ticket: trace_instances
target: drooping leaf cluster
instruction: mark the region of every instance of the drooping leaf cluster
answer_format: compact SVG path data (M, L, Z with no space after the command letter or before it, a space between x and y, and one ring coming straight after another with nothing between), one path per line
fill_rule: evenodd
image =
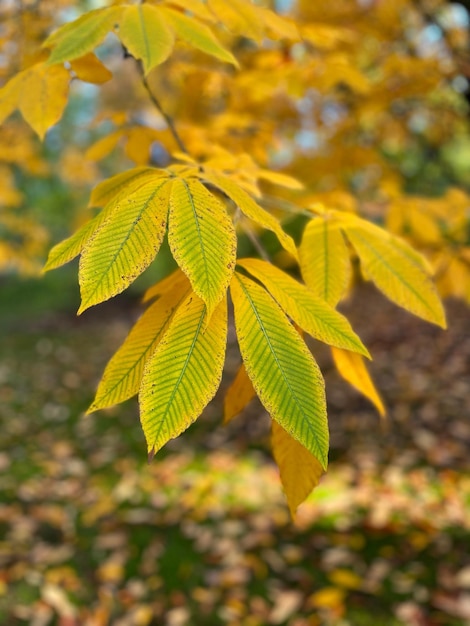
M178 269L146 291L147 308L107 366L90 411L100 410L138 394L142 424L150 457L195 421L219 388L225 359L230 301L242 364L225 397L225 421L233 419L256 394L273 420L272 446L292 513L307 496L328 464L328 430L323 377L303 334L328 344L339 373L374 403L380 414L386 412L364 362L371 355L336 306L350 291L354 266L393 302L428 321L445 327L444 311L431 275L445 263L460 268L458 287L447 270L438 277L444 292L470 298L468 263L468 195L455 189L439 200L404 196L401 171L386 154L407 149L417 138L410 130L414 99L427 97L422 123L431 144L433 115L450 106L452 127L465 126L457 101L449 101L449 81L458 70L443 63L438 54L427 56L395 43L407 18L419 30L419 13L410 2L386 0L365 13L359 2L317 3L299 1L289 16L246 0L154 0L146 2L113 2L78 15L43 38L42 47L26 57L0 90L0 123L17 110L41 139L60 119L78 81L102 85L101 109L92 123L94 139L83 157L105 169L123 145L122 171L99 182L90 193L91 216L50 251L45 270L57 268L79 256L80 312L124 292L155 260L165 239ZM7 168L4 189L12 206L19 202ZM114 84L118 79L133 86L125 95ZM410 244L410 240L432 254L428 261ZM396 52L383 56L384 45ZM54 24L50 15L45 30ZM402 117L393 111L402 106Z

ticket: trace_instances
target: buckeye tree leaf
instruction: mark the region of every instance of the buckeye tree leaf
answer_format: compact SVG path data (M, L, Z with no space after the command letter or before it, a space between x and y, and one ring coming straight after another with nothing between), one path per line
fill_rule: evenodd
M218 59L232 64L238 67L238 63L232 53L223 46L208 27L195 19L180 12L165 8L159 9L169 25L177 36L190 45Z
M82 57L90 52L102 42L105 37L114 27L118 22L124 7L113 6L105 8L98 9L87 12L75 20L64 25L50 35L42 46L53 49L48 60L48 64L60 63L73 60Z
M225 394L224 401L224 423L228 423L246 407L256 394L254 387L246 371L244 364L242 363L239 368L235 377Z
M272 421L272 429L271 444L274 458L279 468L281 481L284 489L292 517L294 517L298 506L303 503L308 496L318 484L323 471L323 467L316 457L275 421Z
M385 416L385 408L382 400L371 378L362 356L350 351L332 347L332 354L336 368L342 377L372 402L381 416Z
M171 250L175 260L191 281L193 289L206 303L208 310L208 318L227 290L234 269L236 257L236 237L234 228L223 204L196 179L174 179L171 189L168 239Z
M181 434L200 414L215 394L220 383L225 355L227 332L227 304L225 298L220 302L208 321L206 304L195 294L191 294L181 305L175 314L165 335L146 364L139 395L141 420L147 443L150 459L169 440Z
M313 292L334 307L340 300L344 294L350 281L351 267L349 252L338 222L332 219L326 219L319 217L310 221L305 228L299 250L299 263L304 281Z
M340 214L342 226L345 233L360 259L362 268L366 278L372 280L379 289L391 300L408 311L426 320L445 328L446 324L443 306L436 289L427 271L427 263L418 252L413 249L402 239L369 222L351 214Z
M155 67L165 61L171 53L174 43L174 37L158 8L146 3L127 7L124 12L120 21L118 36L126 48L133 57L141 60L146 74Z
M254 277L262 282L284 311L298 326L316 338L328 344L360 353L370 358L369 352L351 327L347 319L303 285L272 264L260 259L242 259L238 263Z
M296 439L319 460L324 469L327 465L329 435L327 423L324 383L320 370L304 342L278 305L265 289L246 277L236 272L231 283L231 292L235 315L235 324L238 341L244 364L258 396L268 412L290 435Z
M177 309L186 298L190 291L189 283L186 278L186 284L175 284L155 302L151 304L139 319L132 329L124 342L108 363L98 387L94 401L88 410L90 412L110 406L124 401L138 393L146 361L153 353L166 331Z
M239 207L244 215L259 225L275 233L283 248L296 258L298 257L297 249L293 240L282 228L279 222L274 216L264 209L243 189L235 182L226 176L211 173L206 175L207 180L218 188Z
M150 264L158 252L166 231L169 197L171 184L165 178L158 178L134 190L120 199L115 210L87 243L82 252L79 269L79 279L82 302L79 310L79 314L93 305L106 300L121 292L139 276Z

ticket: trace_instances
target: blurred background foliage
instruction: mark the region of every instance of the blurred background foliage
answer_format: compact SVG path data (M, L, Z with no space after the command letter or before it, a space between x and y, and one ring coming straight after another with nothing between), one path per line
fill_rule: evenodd
M0 622L10 625L115 626L201 624L319 626L465 626L470 621L470 498L468 409L470 354L467 307L452 299L448 304L450 330L446 334L402 313L363 286L343 308L374 355L373 373L389 408L389 423L382 428L366 401L341 385L327 356L314 346L327 380L332 436L332 469L292 525L268 451L268 426L259 404L222 430L218 399L182 440L174 441L149 468L134 403L83 418L104 365L139 312L131 298L120 297L74 320L79 298L75 264L39 278L48 249L89 217L88 192L99 180L136 164L167 165L176 146L161 116L150 101L132 61L110 36L97 52L114 77L100 86L73 80L70 100L61 123L49 131L43 144L15 113L0 128L0 418L2 427L0 461ZM301 179L306 192L270 200L269 208L289 222L291 203L304 205L316 202L369 217L405 237L429 256L442 294L470 302L470 253L469 16L467 3L442 0L261 1L302 24L302 37L253 44L257 26L233 23L231 32L219 33L240 60L242 71L235 72L183 46L148 78L192 154L199 158L218 157L226 150ZM105 2L63 0L4 0L0 5L0 82L36 61L41 42L58 25ZM170 255L164 251L131 293L135 295L171 267ZM296 234L300 225L294 222L287 226ZM250 241L240 243L249 254Z

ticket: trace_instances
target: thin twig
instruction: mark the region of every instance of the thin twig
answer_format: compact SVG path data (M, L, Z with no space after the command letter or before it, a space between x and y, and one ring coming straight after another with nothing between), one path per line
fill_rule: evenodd
M268 254L260 242L258 238L252 229L246 224L243 225L243 230L246 235L261 258L271 264L271 260Z
M178 132L176 129L173 119L165 112L156 96L152 91L144 74L143 73L142 78L143 84L148 93L149 97L152 102L164 119L181 152L189 154L187 149Z

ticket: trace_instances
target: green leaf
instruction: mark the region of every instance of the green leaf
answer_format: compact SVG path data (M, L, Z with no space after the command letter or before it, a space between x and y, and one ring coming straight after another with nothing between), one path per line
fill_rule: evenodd
M43 44L44 47L53 49L48 60L48 64L59 63L75 59L83 56L99 45L105 37L114 27L119 20L123 7L115 6L94 10L86 13L72 22L66 24L53 33L49 37Z
M329 439L326 412L326 404L323 378L317 364L301 338L278 305L264 289L248 278L236 273L230 285L235 315L235 324L239 346L247 372L261 401L272 417L293 437L297 440L319 460L323 468L327 468L328 446Z
M137 322L120 348L109 361L99 385L94 401L87 412L90 412L122 402L138 393L146 361L152 355L167 329L177 309L186 298L190 290L189 283L186 278L186 285L176 285L150 306Z
M304 231L301 244L299 248L299 261L304 281L313 292L334 307L343 296L349 283L351 271L350 256L344 237L336 221L319 217L311 220L307 225Z
M178 308L167 332L146 364L139 397L140 401L141 420L147 443L150 459L169 440L181 434L200 414L215 394L220 383L225 355L227 332L227 305L225 299L219 304L208 322L206 305L194 293Z
M176 35L190 45L218 59L232 64L238 67L238 62L228 49L222 46L209 28L199 22L193 17L189 17L180 12L161 7L160 11L165 17L167 22L174 31Z
M150 264L158 252L166 230L169 194L171 185L167 179L157 179L129 193L119 204L110 217L94 235L86 245L82 253L79 270L79 278L82 301L79 313L93 305L108 299L121 292L139 276Z
M341 214L342 226L346 235L360 258L362 268L366 278L372 280L376 285L389 299L410 312L426 320L445 328L446 324L443 306L433 283L426 270L427 264L425 260L403 240L367 221L350 214Z
M194 291L203 299L208 308L208 318L223 297L231 280L236 260L236 237L234 228L223 204L196 179L175 179L171 190L168 240L174 258L190 280Z
M356 352L370 358L370 354L357 335L352 329L347 319L328 304L316 296L308 289L281 270L266 261L255 259L242 259L237 263L265 285L265 286L287 315L301 328L316 338L330 345Z
M141 59L144 67L145 74L158 65L164 62L170 56L174 43L174 38L159 10L148 3L127 7L121 21L118 36L131 55L137 59Z
M241 211L250 219L261 226L275 233L284 249L294 256L294 258L298 258L297 250L293 239L284 231L276 218L260 206L259 206L255 200L236 183L229 178L224 176L211 173L206 176L208 181L217 187L240 208Z

